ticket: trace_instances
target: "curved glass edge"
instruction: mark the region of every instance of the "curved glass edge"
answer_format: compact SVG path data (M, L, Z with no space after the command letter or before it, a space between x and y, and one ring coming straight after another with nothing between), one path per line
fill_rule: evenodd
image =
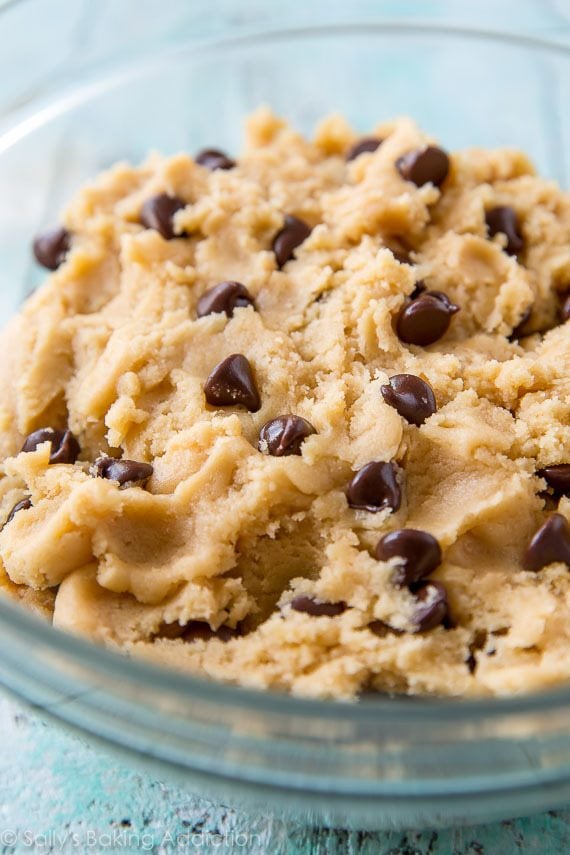
M551 714L567 711L570 706L570 685L526 695L481 699L439 698L414 697L402 699L390 696L375 696L359 702L313 699L214 681L170 669L163 669L153 663L127 656L62 631L18 605L2 598L0 602L0 633L8 645L11 637L52 651L82 667L91 667L114 680L141 683L176 694L183 701L192 701L199 697L212 702L231 702L234 707L307 717L319 717L343 722L348 719L375 722L454 721L481 723L482 719L492 720L511 716L515 718L547 711ZM22 661L21 670L26 671L27 663Z
M99 61L77 66L71 74L69 69L48 75L42 85L33 89L29 96L17 100L14 106L0 112L0 153L9 149L13 145L54 118L117 85L152 74L157 68L174 60L182 54L190 52L197 56L207 52L211 54L243 49L250 45L276 43L293 39L340 35L348 37L363 36L368 37L375 30L383 34L405 35L423 37L431 35L451 39L465 38L510 45L538 52L555 53L566 58L570 57L570 46L567 42L550 37L508 32L500 29L483 29L475 27L447 26L428 20L394 20L389 20L323 24L319 22L304 26L290 26L263 29L258 26L236 26L231 35L224 33L215 36L193 37L182 43L174 43L166 49L162 47L151 54L146 53L142 59L117 65L113 72L101 75L101 69L106 67ZM17 6L30 0L16 0ZM75 81L70 87L68 79ZM0 7L0 24L3 17ZM55 98L54 91L59 93Z

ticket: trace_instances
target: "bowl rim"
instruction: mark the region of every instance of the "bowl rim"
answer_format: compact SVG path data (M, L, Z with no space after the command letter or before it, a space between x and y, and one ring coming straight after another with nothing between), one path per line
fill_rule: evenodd
M287 692L253 688L216 680L158 665L141 657L133 657L62 630L22 606L0 595L0 629L23 643L60 656L68 664L89 667L122 685L132 682L166 692L183 703L199 700L210 702L227 702L245 709L254 708L263 713L332 720L345 723L349 720L360 723L401 722L449 722L466 724L472 721L478 724L511 716L517 719L533 714L547 712L551 714L567 710L570 705L570 684L523 695L479 698L416 696L403 697L375 694L355 702L342 699L325 699L294 695ZM23 662L20 669L25 673L27 665Z
M255 27L248 25L236 25L236 34L216 34L189 39L168 48L145 54L142 59L123 63L111 73L100 76L98 64L89 65L84 69L74 69L74 84L60 86L62 79L58 74L47 78L43 86L36 87L30 97L19 100L16 106L0 114L0 155L33 132L66 112L111 89L133 80L153 74L157 67L171 62L177 57L189 51L196 55L226 53L262 43L266 46L289 39L340 36L356 36L369 37L374 30L388 34L396 34L418 37L462 38L513 46L523 49L558 54L570 60L570 43L546 36L529 35L524 32L510 32L505 30L444 24L419 18L386 20L303 24L280 27L274 25ZM0 18L14 8L26 4L30 0L6 0L6 6L0 6ZM54 83L58 88L58 97L53 97L52 90Z

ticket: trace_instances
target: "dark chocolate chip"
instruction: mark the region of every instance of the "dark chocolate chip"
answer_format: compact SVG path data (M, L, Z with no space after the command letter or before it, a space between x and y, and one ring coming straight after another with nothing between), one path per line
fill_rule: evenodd
M563 295L563 300L560 309L560 314L561 322L563 323L570 319L570 293L566 293L568 294Z
M430 345L437 341L445 334L449 327L452 315L459 311L459 307L452 303L447 296L437 291L426 291L404 306L397 319L397 333L400 340L406 343L424 346Z
M19 511L29 509L33 506L29 496L24 498L15 504L9 513L4 524L6 525L11 522L14 517Z
M284 226L275 236L273 240L272 247L278 267L281 268L293 257L295 249L304 242L311 232L311 228L302 220L292 215L286 214L284 220Z
M47 230L36 237L33 244L33 250L36 260L44 267L53 271L57 269L65 260L67 254L71 246L71 235L69 231L62 227L56 227L51 229Z
M292 600L290 604L292 609L296 611L306 613L312 616L323 616L332 617L342 614L347 608L346 604L342 602L335 603L321 602L310 596L304 595L299 595Z
M417 186L422 186L429 182L439 187L447 177L450 165L447 153L438 147L428 146L409 152L396 160L396 166L400 174L405 180L413 182Z
M521 252L524 247L524 241L520 233L518 218L515 210L509 206L498 206L486 212L486 223L488 230L489 236L492 237L498 233L504 234L507 239L505 250L509 255L516 255Z
M396 260L401 264L405 264L412 265L413 263L410 258L409 252L403 249L397 248L398 247L389 246L390 251Z
M558 464L548 466L538 470L537 474L541 477L545 479L549 487L553 489L556 496L566 495L570 495L570 464Z
M51 464L74 464L80 452L80 447L77 440L71 431L48 428L43 428L33 432L26 438L21 450L24 452L32 452L36 450L39 445L47 441L51 442L51 448L49 462Z
M408 423L420 426L432 415L436 412L437 408L435 397L432 388L427 382L412 374L399 374L391 377L388 384L380 386L383 399L398 412Z
M537 531L531 540L523 559L523 566L526 571L537 571L554 562L561 562L567 564L570 568L570 527L565 517L558 513L553 513Z
M401 503L401 491L396 476L396 466L391 462L370 462L361 468L352 479L348 486L346 495L349 506L355 509L360 509L375 513L386 508L397 511Z
M303 418L295 415L284 415L269 421L261 428L258 446L259 450L273 456L279 457L293 455L301 455L301 447L304 439L317 432L312 424Z
M475 631L473 640L469 647L469 653L465 661L470 674L473 674L477 667L477 659L475 654L483 649L487 643L488 633L486 629Z
M376 151L383 141L382 139L370 137L368 138L364 138L355 143L348 151L346 155L346 161L351 161L358 157L360 154L369 153Z
M403 630L395 628L381 620L374 620L367 625L367 627L370 631L377 636L383 638L389 635L399 635L403 634Z
M198 640L202 640L207 641L216 638L224 642L228 641L239 636L239 629L233 629L222 624L217 630L212 630L208 623L204 621L196 621L190 622L183 627L182 639L187 642Z
M108 457L100 457L94 463L91 470L92 474L96 477L100 477L118 482L120 487L143 486L153 473L153 466L147 463L124 459L119 459Z
M174 215L180 210L184 208L186 203L178 197L170 195L166 193L163 193L150 198L143 204L140 215L140 222L145 228L157 230L166 241L181 236L174 233Z
M420 585L414 589L414 594L417 600L418 604L412 618L412 622L416 628L416 632L424 632L433 629L446 621L449 609L446 589L441 583L430 581Z
M213 630L206 621L193 620L184 625L180 625L178 622L162 624L154 637L158 638L175 639L180 639L186 642L192 642L198 640L210 641L210 639L217 638L225 642L239 635L239 631L224 625L220 626L217 630Z
M525 335L525 327L531 317L532 313L532 304L524 312L519 322L512 330L508 338L509 341L514 342L518 340Z
M259 394L250 364L247 358L241 354L233 354L226 358L216 366L209 376L204 386L204 391L207 403L213 406L231 406L242 405L251 412L256 412L260 409L261 403Z
M409 297L410 300L416 300L419 296L427 291L427 286L423 280L418 280L415 284L414 290L412 292Z
M215 313L224 313L229 317L233 317L234 309L242 307L254 306L254 302L252 297L248 290L243 284L236 281L224 281L211 288L202 295L198 302L197 309L197 317L203 317Z
M396 556L403 558L403 564L396 569L392 578L396 586L413 585L431 573L440 565L442 558L441 548L437 540L429 533L421 530L411 529L400 529L389 533L380 540L376 548L375 555L377 559L385 561Z
M215 149L206 149L199 152L195 158L195 162L212 171L220 169L227 170L234 168L236 166L236 162L230 158L222 151Z
M411 260L410 255L411 249L408 243L402 235L393 234L386 236L385 240L387 248L391 251L393 255L399 263L412 265L415 263Z

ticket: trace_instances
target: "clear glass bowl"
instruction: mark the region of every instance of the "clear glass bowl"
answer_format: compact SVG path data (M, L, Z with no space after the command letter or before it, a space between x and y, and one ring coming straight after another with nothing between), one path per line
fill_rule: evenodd
M114 17L99 38L87 39L88 21L75 28L73 4L51 3L50 19L42 20L42 4L28 1L0 5L0 161L0 316L5 320L39 279L30 255L30 238L43 226L56 221L60 207L84 180L117 159L141 160L150 147L169 152L213 146L239 152L242 116L265 102L306 132L326 112L341 111L363 132L381 118L410 113L448 147L513 144L530 153L542 173L565 184L570 173L570 51L543 33L542 38L480 31L435 19L421 25L411 13L399 22L379 15L374 2L317 3L285 12L272 2L222 2L214 19L205 3L150 3L150 14L133 21L120 15L134 4L112 4ZM570 801L570 688L534 696L484 702L372 698L353 704L311 701L214 684L133 661L61 633L5 601L0 602L0 682L51 717L139 763L156 775L218 799L261 804L303 816L307 821L363 828L434 826L522 814Z

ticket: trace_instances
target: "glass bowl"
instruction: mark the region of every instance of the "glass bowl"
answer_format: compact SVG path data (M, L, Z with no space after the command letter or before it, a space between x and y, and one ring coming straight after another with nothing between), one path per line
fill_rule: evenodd
M149 13L131 21L134 4L114 4L102 33L87 21L69 20L76 7L52 2L48 18L41 2L0 3L0 79L6 81L0 91L0 316L4 322L41 278L30 257L30 239L42 227L57 221L59 209L83 181L118 159L141 160L152 147L168 153L211 146L238 152L243 116L264 102L306 132L327 112L340 111L362 132L383 118L409 113L449 148L511 144L527 150L543 174L566 184L570 171L570 95L570 51L544 31L541 37L479 30L433 17L422 23L398 3L399 21L380 15L372 2L315 3L285 12L272 2L223 2L213 19L204 3L145 4ZM354 704L308 700L221 685L133 661L60 632L8 602L0 600L0 682L49 717L128 757L156 776L208 796L240 804L259 804L310 822L360 828L405 828L487 820L549 808L570 801L570 687L534 696L471 702L370 697Z

